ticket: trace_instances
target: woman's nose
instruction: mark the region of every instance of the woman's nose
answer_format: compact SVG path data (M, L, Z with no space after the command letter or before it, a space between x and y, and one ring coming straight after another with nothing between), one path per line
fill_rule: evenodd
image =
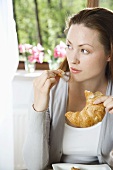
M80 60L76 58L70 62L73 64L80 64Z
M79 52L78 54L77 50L74 50L72 56L71 60L72 58L71 63L74 64L80 64L79 56Z

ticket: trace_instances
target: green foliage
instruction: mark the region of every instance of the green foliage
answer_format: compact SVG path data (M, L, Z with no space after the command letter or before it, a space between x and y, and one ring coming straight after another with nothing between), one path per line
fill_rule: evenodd
M38 8L41 31L42 40L43 44L42 45L44 46L45 50L54 48L57 43L58 45L60 41L64 41L65 43L65 36L64 32L65 26L65 21L68 16L73 14L86 7L86 4L87 0L51 0L51 3L48 3L48 0L37 0L38 4ZM20 41L19 43L29 43L35 45L40 41L37 38L37 30L36 21L35 10L34 1L32 0L25 0L27 1L19 0L15 0L16 8L15 6L16 10L17 20L19 37Z
M113 0L100 0L99 5L100 7L104 7L109 9L112 10L113 10Z
M61 41L65 42L65 36L64 32L65 26L65 22L68 17L69 16L76 13L80 10L86 7L87 1L88 0L50 0L50 4L47 0L37 0L38 5L39 21L40 29L41 27L42 44L46 52L49 48L52 52L54 48ZM36 20L35 7L34 0L14 0L15 2L16 15L18 27L18 33L20 42L18 43L28 43L33 45L37 45L38 41L39 43L38 36L37 25ZM100 0L99 2L99 6L101 7L105 7L110 9L113 10L113 0Z
M20 43L30 43L32 44L36 42L36 37L37 31L35 19L34 7L33 0L25 0L27 1L19 0L15 0L16 5L15 9L16 7L16 13L17 19L18 29L20 41Z

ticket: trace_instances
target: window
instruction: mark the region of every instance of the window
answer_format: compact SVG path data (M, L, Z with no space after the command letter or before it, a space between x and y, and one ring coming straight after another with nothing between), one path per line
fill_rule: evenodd
M53 4L52 3L53 7L59 6L57 7L62 9L59 11L62 11L60 16L62 16L63 17L58 17L56 11L55 9L55 15L52 15L53 11L54 13L54 9L52 7L49 12L47 9L46 11L44 10L47 4L46 3L41 1L36 1L40 3L38 5L39 11L40 27L42 36L42 40L43 44L42 45L47 48L55 45L54 43L63 39L64 39L65 42L65 38L63 34L64 26L63 21L65 21L65 15L66 17L69 15L73 13L77 12L82 9L86 7L93 7L98 6L99 0L69 0L71 1L66 0L59 0L61 1L56 1L57 3ZM14 10L15 14L14 16L17 24L17 34L19 42L20 43L35 43L36 44L38 38L37 35L36 31L38 30L37 27L37 25L35 21L35 8L33 2L29 6L29 0L25 2L21 0L19 1L12 0L14 1L13 6L15 6ZM48 63L44 63L40 64L37 63L36 65L36 69L48 69ZM50 15L48 23L49 22L50 22L49 25L52 25L52 29L50 28L49 32L47 32L48 28L47 22L47 18L45 17L43 17L40 19L41 16L44 16L44 13L47 13L47 15ZM20 60L19 64L18 69L24 69L24 62ZM58 22L55 21L57 20L59 20L59 24ZM41 4L42 6L44 8L41 8ZM33 19L33 23L31 23L32 21ZM26 42L26 38L28 41ZM48 41L47 39L49 39L49 43ZM24 6L22 5L23 3L24 5ZM57 31L56 32L56 33L53 32ZM22 39L23 41L23 42L21 41ZM20 16L21 13L21 18ZM56 22L55 24L54 21ZM53 42L52 44L50 43ZM28 6L27 4L28 2ZM27 11L28 9L28 13ZM26 19L27 17L27 21Z

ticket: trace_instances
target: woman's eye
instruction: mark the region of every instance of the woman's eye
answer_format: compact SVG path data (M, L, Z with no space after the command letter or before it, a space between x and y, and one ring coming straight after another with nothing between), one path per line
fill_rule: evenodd
M81 48L81 52L85 54L88 54L90 52L88 50L82 49Z
M69 44L65 45L67 46L67 49L72 49L72 48Z

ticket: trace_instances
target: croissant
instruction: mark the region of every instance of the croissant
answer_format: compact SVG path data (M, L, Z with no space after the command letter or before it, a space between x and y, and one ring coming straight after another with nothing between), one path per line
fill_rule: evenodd
M57 70L61 72L58 73L58 76L63 77L65 73L64 72L63 70L59 69Z
M78 168L72 167L71 170L81 170Z
M101 97L102 96L104 95L102 93L98 91L94 93L93 93L89 91L85 90L86 104L82 111L78 112L79 111L75 112L70 112L70 111L65 114L66 118L70 125L77 127L79 127L83 128L92 126L98 123L99 122L101 122L105 114L105 108L103 104L104 103L97 104L93 104L93 103L96 99Z

